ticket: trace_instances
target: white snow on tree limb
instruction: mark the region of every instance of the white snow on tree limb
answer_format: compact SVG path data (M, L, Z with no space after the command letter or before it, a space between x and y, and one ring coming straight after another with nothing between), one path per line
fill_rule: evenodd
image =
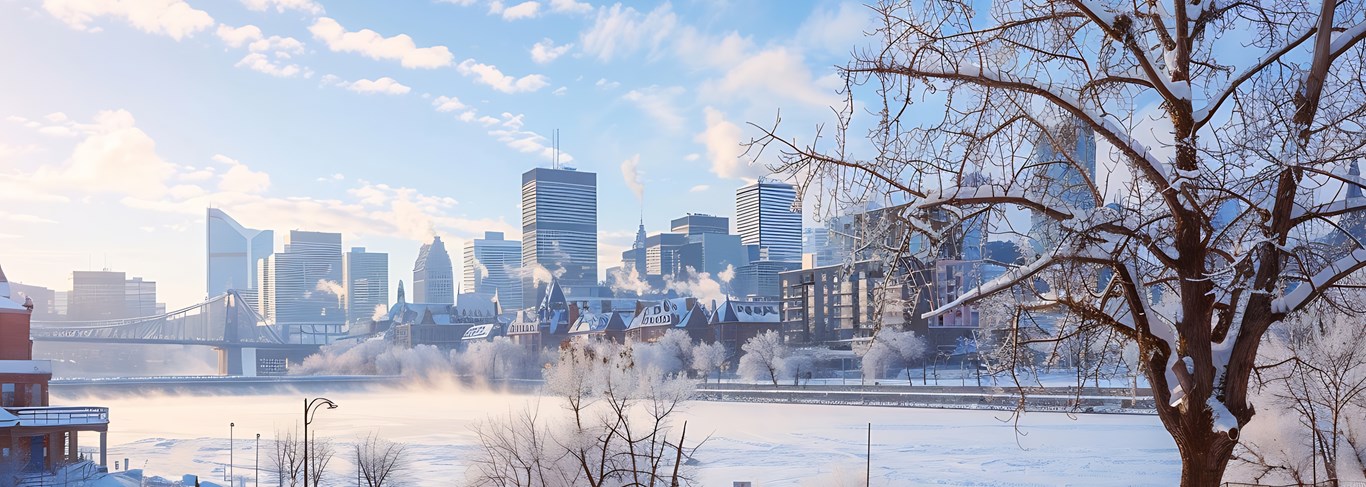
M1309 282L1302 283L1286 294L1273 300L1271 304L1271 312L1283 314L1294 311L1302 307L1315 293L1330 285L1348 274L1366 264L1366 249L1356 249L1348 255L1333 262L1311 277Z
M1213 421L1213 431L1228 434L1232 437L1236 435L1238 424L1236 417L1228 410L1226 406L1215 397L1211 396L1206 402L1207 407L1210 409Z
M1329 48L1330 55L1334 56L1338 55L1343 51L1353 45L1366 35L1366 21L1364 21L1335 34Z

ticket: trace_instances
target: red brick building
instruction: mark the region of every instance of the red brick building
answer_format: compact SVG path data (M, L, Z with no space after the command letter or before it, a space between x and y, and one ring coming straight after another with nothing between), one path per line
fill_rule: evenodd
M52 374L51 361L33 359L30 335L31 303L20 303L12 299L9 284L0 268L0 485L16 485L22 480L48 475L60 468L85 464L91 460L80 458L80 432L98 433L98 466L105 466L108 419L108 408L90 407L55 407L49 405L49 384Z

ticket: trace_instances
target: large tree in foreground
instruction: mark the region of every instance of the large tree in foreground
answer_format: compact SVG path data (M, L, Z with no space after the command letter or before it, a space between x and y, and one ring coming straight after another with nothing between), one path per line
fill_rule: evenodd
M1247 393L1264 333L1288 314L1333 295L1340 279L1366 264L1366 251L1357 241L1324 250L1313 238L1337 223L1340 215L1366 207L1366 201L1342 198L1342 186L1361 184L1344 167L1363 152L1362 40L1366 30L1361 2L1161 0L1031 0L990 4L965 0L889 0L873 7L883 24L874 34L878 46L858 53L842 70L849 88L834 136L799 142L770 126L755 147L779 155L775 168L803 182L805 197L844 203L895 196L891 209L906 227L926 232L932 245L948 238L937 231L985 215L993 232L1009 231L1010 215L1026 210L1048 231L1034 260L935 307L931 317L996 293L1011 292L1032 310L1049 305L1136 342L1162 421L1181 453L1183 486L1218 485L1242 428L1254 417ZM1078 137L1074 125L1094 133L1110 177L1052 179L1038 175L1091 171L1067 149L1048 159L1031 155L1041 146L1069 147ZM907 237L887 250L907 253L914 248Z

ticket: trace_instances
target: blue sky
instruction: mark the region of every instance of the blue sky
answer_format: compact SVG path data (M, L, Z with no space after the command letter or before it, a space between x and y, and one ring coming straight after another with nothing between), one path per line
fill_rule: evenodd
M666 230L667 220L691 211L733 216L734 189L765 171L747 163L739 144L756 133L746 122L770 123L779 109L796 135L827 119L839 85L833 66L844 62L873 20L857 3L714 1L613 4L560 0L497 2L478 0L351 1L303 0L0 0L0 150L0 263L14 280L68 290L70 270L110 268L158 281L161 297L172 309L203 298L203 208L220 206L248 227L343 232L345 244L390 253L391 280L409 280L418 245L435 233L458 244L489 229L518 237L520 173L550 163L550 134L559 128L564 160L599 177L600 269L619 264L620 251L629 245L642 212L649 232Z

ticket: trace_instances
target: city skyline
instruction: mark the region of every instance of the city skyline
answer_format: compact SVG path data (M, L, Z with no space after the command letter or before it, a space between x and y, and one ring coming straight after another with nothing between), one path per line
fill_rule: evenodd
M87 12L81 4L32 0L0 5L0 43L37 47L0 53L0 61L25 71L0 96L0 199L29 198L20 212L0 216L17 224L1 234L2 256L28 284L67 290L71 270L121 269L159 282L169 307L203 300L205 208L221 208L249 228L275 230L276 249L291 229L343 233L346 244L390 253L395 266L415 260L419 245L438 233L457 246L490 230L518 238L517 176L530 168L551 166L550 132L561 129L561 162L600 175L598 277L631 243L640 218L656 223L690 212L730 215L730 191L765 173L742 157L748 122L770 120L782 106L784 121L810 126L826 118L837 81L832 67L861 41L871 14L854 2L814 2L797 5L670 3L620 5L553 1L530 11L436 2L401 6L402 15L381 15L390 6L304 2L163 2L183 16L149 16L133 7ZM145 70L147 77L123 77L129 64ZM642 56L658 69L637 70ZM670 229L649 225L651 234Z

